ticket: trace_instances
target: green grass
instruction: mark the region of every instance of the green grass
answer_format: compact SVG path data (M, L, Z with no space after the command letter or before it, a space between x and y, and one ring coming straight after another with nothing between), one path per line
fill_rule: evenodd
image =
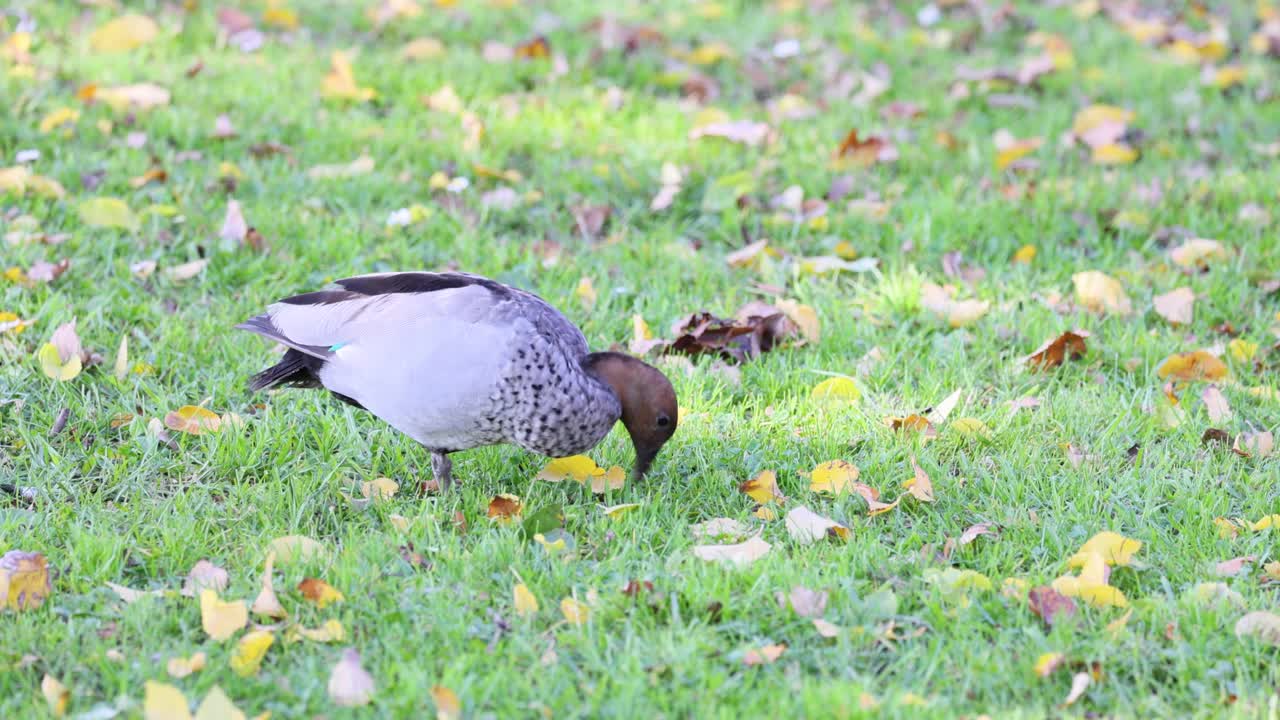
M0 548L43 552L53 572L53 596L38 610L0 615L0 717L47 715L39 687L46 672L70 687L72 715L102 704L139 715L145 680L171 681L196 702L216 683L251 717L423 717L435 684L456 690L467 716L858 717L864 692L888 715L1035 717L1092 713L1122 717L1258 717L1275 710L1276 650L1232 631L1244 611L1276 608L1276 586L1260 582L1262 564L1278 559L1272 530L1220 539L1214 517L1255 519L1279 511L1276 459L1243 458L1200 443L1209 422L1196 383L1182 391L1185 422L1169 429L1150 410L1164 401L1155 367L1169 354L1227 342L1215 328L1227 321L1260 347L1257 363L1231 361L1229 432L1277 428L1280 404L1245 391L1276 383L1277 298L1259 284L1280 274L1276 223L1280 166L1256 146L1276 141L1280 105L1254 93L1275 83L1277 63L1249 50L1253 3L1222 3L1247 80L1228 93L1200 84L1200 69L1136 42L1108 19L1027 3L989 33L961 10L943 15L954 46L930 47L919 30L871 7L838 2L818 13L728 1L717 19L684 2L624 4L618 15L664 32L668 48L598 51L590 2L547 2L507 9L474 2L373 28L360 3L294 2L303 27L248 55L219 41L213 4L128 3L160 20L160 37L128 54L92 53L87 34L111 15L71 3L18 3L34 16L34 78L0 70L4 163L26 148L42 153L32 170L64 184L67 198L1 196L8 233L29 221L64 244L0 241L1 269L69 257L71 270L50 285L0 281L0 309L32 321L25 332L0 334L0 482L36 488L34 504L0 496ZM642 507L613 521L586 488L533 481L544 460L506 446L455 455L460 491L440 497L415 492L429 465L423 450L376 420L313 391L251 395L245 377L274 361L262 341L228 328L278 299L354 273L457 267L535 290L580 325L596 349L629 341L634 313L661 334L683 314L704 309L729 316L765 283L818 310L823 338L743 364L737 384L702 360L665 363L684 408L679 431L648 479L603 499ZM176 589L201 557L229 569L228 598L254 598L268 541L298 532L328 547L329 561L276 570L276 587L293 620L311 627L336 617L378 684L373 705L354 711L332 707L324 687L343 645L276 642L258 675L240 679L227 668L234 644L206 639L197 601L179 597L124 606L104 584ZM1122 632L1105 629L1123 610L1082 607L1078 620L1047 630L1022 599L998 591L1007 577L1048 585L1083 542L1103 529L1141 540L1140 567L1113 573L1134 611ZM667 77L666 57L710 41L728 42L737 56L707 69L722 90L714 105L735 119L768 119L765 99L789 90L822 107L812 118L772 122L779 139L761 149L687 137L698 110ZM1029 26L1069 41L1076 67L1043 77L1030 111L948 96L957 65L1016 67ZM869 518L857 496L817 497L800 474L829 459L848 459L885 498L897 497L914 455L932 477L938 499ZM1058 139L1090 101L1134 109L1143 155L1135 164L1104 169ZM850 526L848 542L794 543L781 520L760 524L738 483L771 468L789 499ZM791 184L818 198L841 172L891 206L879 223L832 202L825 229L776 219L767 203ZM946 282L941 257L953 251L987 272L970 293L994 305L978 324L952 331L920 308L920 285ZM793 256L828 255L840 240L881 263L874 273L814 277L776 260L755 271L725 265L747 234ZM772 552L737 571L694 558L691 524L718 516L758 524ZM559 504L577 548L559 556L485 517L490 497L516 492L529 510ZM1039 297L1072 294L1071 274L1093 268L1122 279L1137 311L1127 318L1055 311ZM959 388L965 392L952 417L977 417L993 430L989 441L968 440L946 426L931 444L887 429L883 418L926 410ZM65 384L46 378L34 356L56 327L75 318L84 344L108 360ZM176 451L147 434L147 420L198 402L245 417L244 428L176 439ZM75 99L77 87L147 81L170 88L172 103L134 117ZM830 155L850 128L896 137L900 159L868 168L833 169ZM1046 373L1028 373L1018 361L1047 338L1077 326L1093 333L1087 358ZM1232 257L1194 275L1171 266L1160 227L1223 241ZM333 103L318 96L331 51L356 47L355 78L379 93L372 103ZM92 196L121 197L135 210L172 205L177 215L147 214L136 232L86 226L75 207ZM1259 561L1229 583L1244 607L1199 605L1182 597L1221 561L1246 554ZM479 52L486 40L518 45L555 17L546 37L569 71L554 77L549 60L491 64ZM1046 140L1028 174L996 171L992 136L998 128ZM774 598L797 585L830 592L825 618L843 629L829 640ZM879 64L891 71L891 89L865 105L833 93L833 75ZM476 176L474 164L519 171L526 204L508 214L483 208L478 197L501 182ZM425 110L420 98L449 83L486 127L472 151L456 116ZM946 566L983 572L996 587L959 603L923 578ZM228 197L236 198L269 247L261 253L217 239ZM1175 329L1151 312L1151 296L1184 285L1197 293L1194 324ZM857 376L864 398L846 406L814 404L808 390L829 373ZM574 231L570 206L611 205L610 241L588 244ZM382 475L402 483L397 497L359 511L341 496ZM317 611L293 590L304 575L320 576L346 594L346 602ZM683 166L687 179L670 210L650 211L663 161ZM343 180L309 180L307 167L352 161L366 151L375 171ZM427 183L437 170L472 180L453 213ZM444 41L444 57L407 64L397 58L402 43L424 35ZM715 202L717 179L739 172L749 180L749 206ZM205 650L210 667L180 681L166 676L168 658ZM628 464L630 447L620 427L591 455L602 464ZM1095 665L1102 675L1073 707L1058 711L1075 672ZM542 603L536 617L517 618L511 594L518 572ZM111 363L122 336L146 371L115 380ZM594 605L588 625L564 625L557 604L569 595ZM979 521L999 529L941 559L944 543ZM41 134L39 120L63 105L81 111L72 129ZM744 667L743 652L777 642L788 648L772 665ZM162 269L204 256L210 263L198 278L176 283ZM388 215L418 203L430 210L420 223L388 230ZM1064 652L1068 668L1038 679L1032 665L1042 653ZM885 120L880 109L896 99L922 106L916 120ZM781 62L764 56L784 36L801 40L802 56ZM272 140L291 146L293 156L251 157L249 147ZM600 297L590 310L573 293L581 277L591 277ZM169 181L131 188L155 157ZM652 581L655 592L634 600L620 591L632 579ZM228 113L240 136L212 139L218 114ZM222 161L244 173L230 194L218 177ZM409 542L431 562L416 570L399 558ZM1142 212L1144 225L1113 227L1114 211ZM129 265L154 259L162 270L140 281ZM1010 201L1000 188L1031 182L1032 196ZM1030 266L1009 262L1025 243L1039 251ZM1009 401L1035 395L1040 408L1010 413ZM1155 181L1165 192L1149 205L1134 194ZM1073 467L1062 444L1081 446L1091 458ZM859 361L875 347L885 358L859 374ZM105 171L96 191L81 187L81 174ZM1252 203L1272 215L1260 223L1240 215ZM544 261L542 241L563 246L557 262ZM125 145L131 131L147 133L142 150ZM952 132L959 147L937 146L937 131ZM615 110L604 101L615 86L625 101ZM139 417L113 430L119 412ZM66 430L49 435L64 408Z

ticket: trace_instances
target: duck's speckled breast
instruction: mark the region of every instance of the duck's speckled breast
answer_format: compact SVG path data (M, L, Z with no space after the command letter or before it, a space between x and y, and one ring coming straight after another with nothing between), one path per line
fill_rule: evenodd
M500 434L499 442L508 442L549 457L561 457L581 453L596 445L620 418L621 410L617 397L604 383L584 371L580 360L586 355L586 343L580 332L548 306L555 317L535 316L521 318L509 358L489 399L489 407L483 418L484 431Z

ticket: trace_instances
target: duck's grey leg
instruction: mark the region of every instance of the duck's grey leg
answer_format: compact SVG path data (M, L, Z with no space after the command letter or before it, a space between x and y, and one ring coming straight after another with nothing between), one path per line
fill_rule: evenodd
M431 460L433 475L442 492L450 490L453 480L451 474L452 463L446 452L432 451Z

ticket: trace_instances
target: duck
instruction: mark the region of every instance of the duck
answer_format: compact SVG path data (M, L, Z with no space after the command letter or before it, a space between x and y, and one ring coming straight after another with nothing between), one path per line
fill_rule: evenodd
M453 485L451 453L508 443L553 459L576 455L595 447L620 420L634 445L633 481L642 479L678 426L678 402L672 383L659 369L631 355L612 351L591 352L583 331L538 295L479 275L460 272L390 272L344 278L323 289L283 298L234 328L254 333L286 347L280 361L249 378L253 392L280 387L322 388L345 403L368 412L414 440L430 453L433 476L443 492Z

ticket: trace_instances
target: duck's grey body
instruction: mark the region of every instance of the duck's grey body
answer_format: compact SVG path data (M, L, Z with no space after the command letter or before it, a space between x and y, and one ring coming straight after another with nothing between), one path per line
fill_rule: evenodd
M255 388L286 384L321 386L389 423L436 454L435 467L448 475L447 452L507 442L544 455L560 457L583 452L601 440L620 417L621 405L613 390L581 364L590 350L580 330L539 297L471 274L423 272L367 275L337 281L336 288L288 298L270 306L267 312L238 326L275 340L291 348L280 363L255 377Z

